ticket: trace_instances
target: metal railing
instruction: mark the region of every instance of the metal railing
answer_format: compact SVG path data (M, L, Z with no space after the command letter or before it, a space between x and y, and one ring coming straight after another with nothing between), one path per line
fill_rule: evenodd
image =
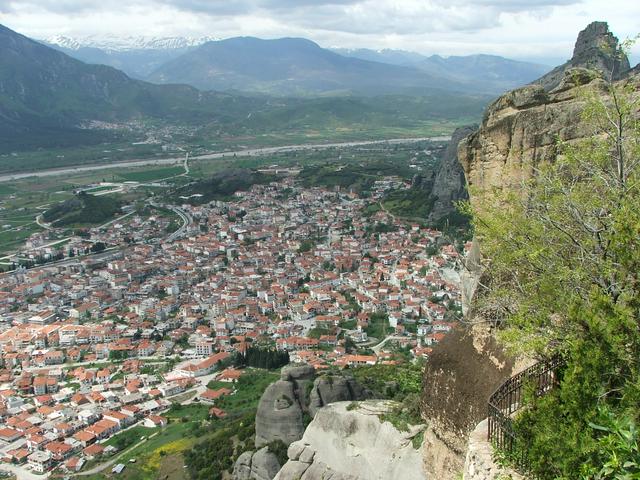
M506 381L490 396L488 403L488 439L497 449L506 454L520 467L526 467L526 449L519 445L513 426L513 414L523 406L523 398L526 388L531 388L536 396L541 396L556 386L558 381L557 370L564 365L563 360L559 356L539 362L517 374Z

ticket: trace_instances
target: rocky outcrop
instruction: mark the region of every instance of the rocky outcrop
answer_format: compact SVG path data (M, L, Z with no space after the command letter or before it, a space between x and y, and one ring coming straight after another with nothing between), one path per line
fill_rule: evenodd
M422 452L414 447L413 440L423 427L412 427L409 432L400 432L390 423L381 421L379 417L391 408L391 403L386 401L367 401L356 405L350 402L334 403L318 411L314 419L307 428L302 439L291 444L288 451L289 460L276 476L274 480L385 480L392 479L415 480L426 480L422 462Z
M346 401L363 400L371 397L371 393L359 384L351 377L346 377L335 375L324 375L317 378L315 381L309 397L309 412L312 418L321 407L340 401Z
M531 179L540 163L555 161L559 153L558 141L571 143L590 136L593 129L581 119L586 103L586 87L594 89L606 98L608 87L606 79L612 78L624 82L632 82L637 92L640 82L640 75L636 68L630 72L627 57L616 58L617 40L609 31L606 23L595 22L580 33L571 60L531 85L506 93L488 107L478 130L460 141L457 154L466 178L472 203L482 209L484 195L492 195L495 189L519 190L523 181ZM489 275L480 268L480 246L475 241L473 251L467 260L468 271L462 275L465 314L471 327L449 334L433 351L425 368L423 398L423 415L429 426L425 436L425 464L430 478L456 478L463 469L468 436L487 415L487 398L503 381L529 364L528 359L510 359L496 342L491 324L474 312L472 298L483 290L478 287L481 275ZM484 475L495 471L484 454L476 453L468 459L470 478L491 478Z
M488 107L480 129L460 142L458 153L471 193L471 203L480 202L480 197L494 188L505 189L518 189L523 181L532 177L535 168L542 162L554 160L558 153L558 141L570 141L587 136L590 129L580 121L585 104L585 99L569 71L564 83L554 92L546 92L541 85L531 85L505 94ZM602 80L593 79L588 82L597 88L602 88Z
M471 201L480 205L482 196L493 189L518 189L523 181L532 177L537 166L543 162L553 161L558 155L558 141L570 143L589 136L592 130L587 122L582 121L582 113L586 104L585 89L586 84L606 97L606 83L603 77L609 78L609 72L614 71L613 79L625 76L629 82L640 83L638 72L630 71L626 56L617 61L611 51L617 48L617 40L609 31L605 22L594 22L581 32L571 60L534 84L509 92L498 99L487 108L480 129L459 143L458 153L471 193Z
M286 446L302 438L305 431L305 418L313 417L320 408L335 402L344 401L363 400L371 397L371 392L365 389L349 376L325 374L317 377L314 368L309 365L292 365L283 368L280 379L269 386L262 395L257 410L255 422L256 428L255 445L259 450L255 452L251 451L243 453L236 462L233 473L233 480L271 480L280 467L277 457L266 447L272 442L282 441Z
M461 200L466 200L468 196L464 174L463 170L458 159L458 146L461 140L471 134L477 129L477 125L461 127L455 130L452 136L448 146L444 153L439 167L432 183L432 188L430 193L434 200L433 206L428 218L429 223L436 224L442 219L455 212L456 208L455 203Z
M280 465L276 456L268 450L268 447L264 447L256 452L245 452L239 456L234 467L233 474L234 480L272 480L280 469Z
M547 91L555 89L562 81L566 71L575 68L583 68L602 72L609 80L619 80L630 68L629 61L626 55L620 52L618 40L610 31L606 22L593 22L580 32L576 41L572 57L569 61L548 73L534 83L540 85Z
M288 445L292 442L301 438L304 431L303 414L307 409L308 402L306 398L307 385L311 384L315 376L315 369L307 364L302 366L286 367L282 370L281 379L270 385L265 391L260 400L256 415L256 431L255 446L259 448L277 439Z
M282 371L280 379L267 388L260 400L256 416L256 447L259 448L273 441L279 440L288 445L292 442L301 438L304 432L304 417L308 413L312 418L320 408L333 402L342 401L363 400L371 397L371 393L358 384L353 378L340 375L322 375L316 378L315 369L308 365L286 367Z

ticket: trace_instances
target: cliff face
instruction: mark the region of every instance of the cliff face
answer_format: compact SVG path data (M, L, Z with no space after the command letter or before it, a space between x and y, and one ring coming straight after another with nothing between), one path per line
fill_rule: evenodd
M428 425L425 435L424 457L425 467L429 478L447 479L456 477L463 467L468 435L487 414L487 399L499 385L514 373L514 362L506 356L495 340L487 323L480 323L469 329L460 329L448 334L442 342L436 346L425 368L423 387L422 406L423 415Z
M458 156L470 188L473 192L471 202L480 202L483 194L495 188L517 189L523 180L531 178L537 165L546 161L553 161L558 154L558 140L568 142L587 137L591 132L590 126L582 120L581 115L585 105L584 86L588 85L604 94L606 84L603 78L620 78L627 77L628 81L638 83L638 72L629 70L629 62L624 55L620 60L613 54L618 46L618 41L609 31L606 23L594 22L581 32L576 43L572 59L531 85L506 93L487 108L480 129L460 142Z
M638 68L631 70L625 56L618 60L610 53L617 48L617 39L610 33L606 24L595 22L580 33L572 59L533 84L507 93L492 103L487 109L480 128L459 142L457 154L470 191L470 201L481 208L484 197L499 189L518 190L523 180L533 178L537 166L544 162L554 162L559 153L558 140L570 143L588 137L593 129L581 119L586 102L585 85L606 96L606 77L631 83L636 91L640 90L640 72ZM423 395L423 415L429 427L425 435L425 464L430 478L455 478L462 471L469 434L487 414L487 398L502 382L528 365L527 359L514 360L508 357L496 342L490 325L474 314L473 300L481 273L478 261L481 249L476 242L468 263L471 269L463 274L466 318L473 326L448 335L434 350L425 369ZM482 455L473 455L469 462L477 472L484 469ZM490 478L481 473L477 477L474 472L473 478Z
M455 202L468 199L464 172L458 159L458 146L461 141L477 129L476 125L457 128L454 132L450 142L444 154L439 168L434 179L431 194L434 199L433 207L428 219L429 223L435 224L448 215L456 211Z

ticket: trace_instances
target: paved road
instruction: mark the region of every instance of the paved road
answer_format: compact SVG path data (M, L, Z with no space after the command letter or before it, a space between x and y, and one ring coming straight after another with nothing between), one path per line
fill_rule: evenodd
M449 140L451 136L441 136L437 137L426 137L398 139L318 144L308 144L250 149L214 153L191 157L191 160L201 160L220 159L230 157L239 157L254 156L308 150L371 145L380 144L399 144L414 143L427 140L436 141L444 141ZM0 175L0 183L31 177L44 177L94 171L115 168L122 168L153 165L170 165L185 162L183 157L174 158L135 160L111 163L42 170L36 172L8 174Z
M384 340L373 347L371 348L377 356L378 355L380 351L388 341L399 340L400 340L406 337L403 337L394 335L390 335L384 338Z

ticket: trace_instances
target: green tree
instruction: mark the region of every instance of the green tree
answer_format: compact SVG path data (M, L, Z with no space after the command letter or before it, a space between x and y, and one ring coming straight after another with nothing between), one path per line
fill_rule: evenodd
M610 419L629 418L632 425L637 422L640 397L640 198L640 125L637 119L638 108L631 84L616 86L597 80L602 89L596 92L584 87L586 99L583 121L593 128L592 134L581 142L559 145L560 154L555 162L537 166L533 179L523 183L520 190L496 191L484 195L468 210L473 214L473 224L484 255L484 266L491 275L476 306L481 317L495 321L501 328L500 336L513 351L543 357L559 353L566 359L566 368L560 372L560 388L541 398L529 394L528 406L516 421L516 429L523 441L534 474L541 478L638 478L638 469L630 473L624 470L640 463L637 449L627 448L626 454L636 457L621 464L611 460L620 452L611 452L613 442L607 441L615 427ZM617 466L602 475L601 469L604 464Z

